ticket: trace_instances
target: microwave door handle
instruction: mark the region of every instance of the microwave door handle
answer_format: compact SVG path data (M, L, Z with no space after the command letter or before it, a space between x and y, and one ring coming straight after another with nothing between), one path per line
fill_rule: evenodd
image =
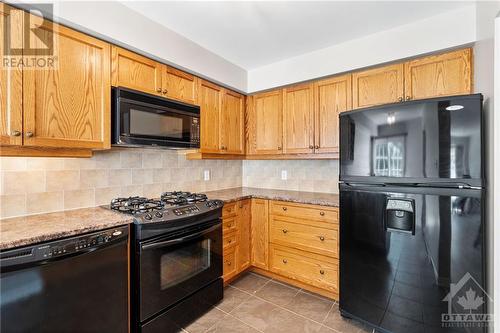
M194 234L179 238L171 240L168 240L160 242L156 242L148 244L145 244L141 246L141 250L146 251L144 250L148 250L155 249L161 247L169 246L185 242L196 238L210 232L215 230L220 227L220 222L219 224L203 230Z

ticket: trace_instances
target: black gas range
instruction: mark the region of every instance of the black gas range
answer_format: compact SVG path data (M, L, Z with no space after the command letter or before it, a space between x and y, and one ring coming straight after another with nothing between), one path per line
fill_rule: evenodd
M158 199L135 197L113 199L109 207L114 210L134 216L134 226L132 231L131 258L131 305L132 331L149 333L160 332L176 332L196 319L222 299L223 295L222 266L222 224L221 219L223 202L219 200L210 200L203 194L176 191L163 193Z

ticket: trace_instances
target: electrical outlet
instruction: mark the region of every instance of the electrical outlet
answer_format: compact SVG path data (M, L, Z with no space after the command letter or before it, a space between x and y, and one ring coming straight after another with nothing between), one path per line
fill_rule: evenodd
M210 179L210 170L204 170L204 181L209 181Z
M287 170L282 170L281 173L281 179L283 180L287 180Z

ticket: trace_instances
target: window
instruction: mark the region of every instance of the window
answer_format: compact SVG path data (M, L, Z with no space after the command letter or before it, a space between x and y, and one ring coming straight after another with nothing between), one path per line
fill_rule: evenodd
M404 175L405 161L405 136L393 136L391 137L386 137L374 138L372 142L372 152L374 175L376 176L397 177L401 177Z

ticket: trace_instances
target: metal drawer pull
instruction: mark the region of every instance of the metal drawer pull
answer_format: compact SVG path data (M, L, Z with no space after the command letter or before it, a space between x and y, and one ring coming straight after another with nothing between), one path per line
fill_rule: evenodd
M287 211L287 207L282 207L283 211Z
M325 214L325 212L321 211L320 214L322 216L326 215Z
M324 275L325 271L324 273L324 270L320 270L320 274L323 275Z
M227 263L228 266L231 266L231 262L229 260Z
M287 229L283 229L282 231L285 235L288 231Z
M233 241L230 239L229 238L228 243L231 243Z
M319 236L319 238L322 242L323 241L325 240L324 236Z
M287 262L287 261L288 260L284 259L282 260L285 265Z

